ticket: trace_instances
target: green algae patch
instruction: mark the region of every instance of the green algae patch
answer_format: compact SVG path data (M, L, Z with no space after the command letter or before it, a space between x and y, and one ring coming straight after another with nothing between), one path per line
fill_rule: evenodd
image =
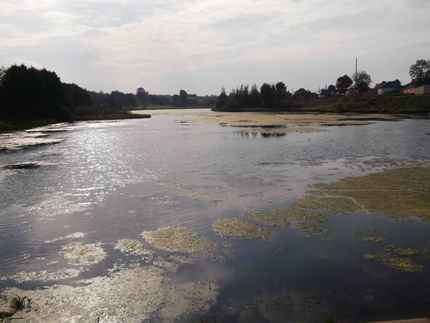
M402 248L391 245L386 247L385 248L384 250L386 254L397 256L407 257L411 257L420 255L421 253L419 250L411 248Z
M118 241L117 242L114 248L114 249L118 250L122 253L130 255L139 256L151 256L152 252L144 247L143 243L137 240L127 239L122 239Z
M383 254L368 254L364 255L364 259L377 262L382 264L388 267L399 271L406 272L421 272L424 270L424 266L415 262L415 261L407 257L396 256L385 253Z
M421 272L424 270L424 266L416 262L415 259L422 255L425 255L425 251L421 251L417 249L397 247L393 245L385 247L383 252L374 254L365 254L364 259L377 262L382 264L393 269L404 272Z
M285 229L286 228L295 228L309 235L320 234L326 233L325 225L329 216L325 213L314 209L309 210L294 206L295 207L273 210L269 212L250 213L249 216L256 222L263 225L273 226Z
M311 198L305 198L302 203L306 203L308 207L323 208L335 212L345 211L345 213L354 211L353 204L357 209L372 213L381 213L396 218L417 217L426 221L430 221L430 167L426 166L419 167L400 168L358 177L352 177L340 180L333 184L323 185L319 185L312 193ZM318 199L314 196L341 196L345 201L349 200L351 205L333 204L328 203L323 205L318 204Z
M252 220L260 224L284 228L297 228L308 234L318 234L327 232L324 226L330 216L335 215L365 213L383 213L397 219L412 217L417 217L430 222L430 166L416 166L386 170L380 173L342 179L332 184L324 184L314 185L310 191L290 208L249 214ZM384 241L384 237L371 235L366 237L360 237L362 240L375 243L380 243Z
M79 242L78 242L68 244L63 248L62 253L64 258L70 265L77 266L89 266L97 264L104 260L106 257L106 253L102 247L100 243L86 244Z
M142 235L146 242L156 249L162 250L170 252L175 252L191 254L204 254L209 252L214 249L214 244L208 240L204 239L200 235L185 227L179 226L173 227L164 227L154 231L146 231L142 233Z
M237 218L231 219L222 218L224 219L219 219L214 223L212 225L213 230L218 234L223 237L231 238L248 239L262 239L266 240L270 238L271 234L270 230L265 229L261 228L257 225Z

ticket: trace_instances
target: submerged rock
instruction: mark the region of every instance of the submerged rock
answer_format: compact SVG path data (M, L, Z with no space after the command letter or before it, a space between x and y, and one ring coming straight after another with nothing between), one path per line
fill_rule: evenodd
M218 234L223 237L227 237L245 239L262 239L266 240L270 238L271 234L270 230L265 229L261 228L255 224L237 218L229 219L219 219L214 223L212 225L213 230Z
M65 259L70 265L79 266L90 266L99 263L105 259L106 253L102 247L100 243L88 244L84 244L80 242L75 242L67 245L63 248L62 253Z
M192 254L209 254L215 247L213 243L205 239L190 229L180 226L174 227L164 227L154 231L146 231L142 233L143 239L156 249L172 252L176 252Z

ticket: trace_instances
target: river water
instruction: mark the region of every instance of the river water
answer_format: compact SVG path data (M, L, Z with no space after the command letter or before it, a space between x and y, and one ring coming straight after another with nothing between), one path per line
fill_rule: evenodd
M123 239L140 239L142 232L168 226L185 226L214 241L223 240L212 231L211 225L220 217L241 216L253 210L268 210L293 203L313 184L331 182L347 176L365 174L397 162L430 160L430 120L379 121L363 126L327 127L318 132L289 134L284 137L245 136L237 128L193 120L193 112L154 114L153 118L110 122L86 122L69 125L62 131L48 132L51 139L63 139L60 143L0 153L0 166L37 161L39 167L32 169L0 169L0 276L0 288L16 287L34 289L58 283L70 284L79 279L106 275L113 266L126 266L132 261L114 249L116 241ZM215 279L220 285L216 300L203 315L208 321L230 322L322 322L330 317L341 322L410 317L425 315L430 307L430 277L428 268L419 273L404 273L364 261L362 256L368 245L354 238L358 233L369 229L383 231L390 241L409 246L429 244L430 225L413 222L396 222L380 215L332 217L327 225L334 234L330 239L310 237L295 229L275 231L270 241L254 240L233 241L234 255L222 263L202 262L182 266L174 274L175 281ZM107 258L76 277L49 281L27 279L22 282L7 278L19 272L40 272L68 267L61 252L74 233L79 241L102 244Z

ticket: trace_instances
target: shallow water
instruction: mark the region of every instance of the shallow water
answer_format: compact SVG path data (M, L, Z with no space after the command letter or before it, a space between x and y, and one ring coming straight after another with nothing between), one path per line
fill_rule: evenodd
M334 181L347 176L360 175L412 161L430 161L429 120L406 120L395 122L375 122L369 125L320 128L314 132L295 132L273 137L238 135L238 129L200 121L192 115L197 112L157 114L151 119L126 120L117 122L79 123L49 131L49 139L65 139L54 144L0 153L0 167L30 162L39 162L41 166L33 169L0 169L0 276L0 287L36 288L57 283L72 284L80 279L106 275L115 265L123 268L140 261L114 249L119 239L132 239L142 241L142 232L169 226L183 226L218 244L222 260L201 259L182 266L170 273L175 282L200 281L216 281L219 288L217 300L209 310L198 314L218 322L320 322L332 317L344 322L417 316L425 314L430 304L430 266L426 265L423 272L413 273L399 272L362 258L364 254L383 247L357 239L357 234L374 230L384 235L387 244L419 248L430 247L430 225L421 223L399 223L381 215L339 216L329 218L327 237L308 236L299 230L273 230L270 240L224 239L212 231L212 224L221 217L243 216L252 211L265 210L289 205L302 196L310 185ZM101 246L106 255L95 254L89 267L73 267L63 254L76 243ZM78 269L79 275L51 275L50 279L12 279L17 272L62 272L65 268ZM190 317L185 316L176 320L190 321Z

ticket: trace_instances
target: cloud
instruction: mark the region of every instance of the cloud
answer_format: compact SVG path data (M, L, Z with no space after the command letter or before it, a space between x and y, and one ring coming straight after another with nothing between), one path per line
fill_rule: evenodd
M3 0L0 4L0 66L23 60L56 70L65 81L72 81L93 89L111 90L115 88L131 91L141 85L153 92L176 92L181 88L200 93L215 93L223 85L229 88L241 83L284 80L293 88L306 87L314 89L334 81L338 75L352 72L354 57L359 55L362 67L370 72L375 80L398 78L407 81L408 66L417 58L426 55L430 48L426 33L430 26L428 1L415 0L379 1L361 0L237 0L233 2L225 0L74 0L44 0L36 2L28 0Z

